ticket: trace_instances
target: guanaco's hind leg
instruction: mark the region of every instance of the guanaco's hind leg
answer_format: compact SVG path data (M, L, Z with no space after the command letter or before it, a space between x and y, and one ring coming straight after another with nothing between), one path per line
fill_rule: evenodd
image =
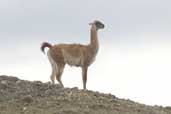
M83 85L83 89L86 89L87 77L87 72L88 68L89 67L86 66L82 67L82 75Z
M50 52L49 50L47 54L48 56L49 62L51 63L52 71L50 78L53 84L55 84L55 76L57 71L58 73L58 68L55 62L52 58L50 54Z
M65 65L66 64L60 64L56 65L58 66L58 72L56 72L56 78L58 82L59 82L62 87L64 87L64 86L61 80L62 75Z
M56 75L55 71L56 73L55 68L52 68L52 72L50 78L53 84L55 84L55 73Z

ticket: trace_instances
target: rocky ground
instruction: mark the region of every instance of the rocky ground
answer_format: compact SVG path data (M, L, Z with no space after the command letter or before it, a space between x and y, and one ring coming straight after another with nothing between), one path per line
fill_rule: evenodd
M0 76L0 114L171 114L171 107L147 106L143 104L136 103L132 101L128 100L120 99L110 94L105 94L97 92L90 91L84 90L80 90L76 88L63 88L59 86L61 85L53 85L50 83L43 83L39 81L35 81L31 82L32 81L21 80L15 77L7 76Z

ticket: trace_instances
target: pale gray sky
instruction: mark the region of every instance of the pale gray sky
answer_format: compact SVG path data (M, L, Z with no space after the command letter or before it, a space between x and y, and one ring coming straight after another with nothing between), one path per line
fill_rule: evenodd
M110 0L88 0L84 1L76 0L71 1L63 0L28 0L30 1L22 0L0 0L0 17L1 15L0 24L0 31L1 35L31 35L29 34L36 35L54 35L58 34L61 35L66 34L77 35L81 36L87 33L88 26L86 26L88 22L94 19L98 19L104 21L107 26L106 29L106 33L112 37L114 35L124 36L125 39L125 35L129 35L133 36L143 34L147 32L150 32L164 34L170 34L171 26L171 6L170 8L171 1L169 0L118 0L114 1Z
M17 76L24 79L35 80L49 81L49 76L51 72L50 65L45 55L40 52L40 45L43 41L47 41L51 43L89 43L89 27L88 23L95 19L100 20L105 24L105 29L100 31L99 32L100 50L95 63L91 66L88 79L88 87L94 90L98 90L102 92L109 92L114 94L119 97L129 98L143 103L152 104L171 105L170 99L171 93L165 90L169 90L171 86L170 82L171 73L170 71L171 65L171 13L170 0L93 0L73 0L71 1L65 0L0 0L0 50L1 54L0 65L0 74L7 74ZM71 68L67 67L63 77L64 84L70 87L78 86L82 89L80 69ZM102 72L104 68L105 65L105 72Z

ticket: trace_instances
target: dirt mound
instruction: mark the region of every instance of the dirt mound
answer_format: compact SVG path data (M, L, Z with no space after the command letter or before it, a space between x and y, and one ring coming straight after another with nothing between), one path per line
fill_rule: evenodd
M171 108L169 107L164 107L166 108L156 106L154 107L141 104L128 100L119 99L114 96L110 94L104 94L97 92L90 91L84 90L80 90L76 88L63 88L59 85L58 84L54 85L50 83L43 83L39 81L35 81L31 82L32 81L21 80L15 77L7 76L0 76L0 114L171 114Z

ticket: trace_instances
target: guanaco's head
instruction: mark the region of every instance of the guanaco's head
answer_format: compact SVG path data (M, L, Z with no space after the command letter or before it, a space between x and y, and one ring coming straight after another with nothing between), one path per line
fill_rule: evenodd
M105 26L103 23L97 20L96 20L92 23L89 24L96 27L96 30L103 29Z

